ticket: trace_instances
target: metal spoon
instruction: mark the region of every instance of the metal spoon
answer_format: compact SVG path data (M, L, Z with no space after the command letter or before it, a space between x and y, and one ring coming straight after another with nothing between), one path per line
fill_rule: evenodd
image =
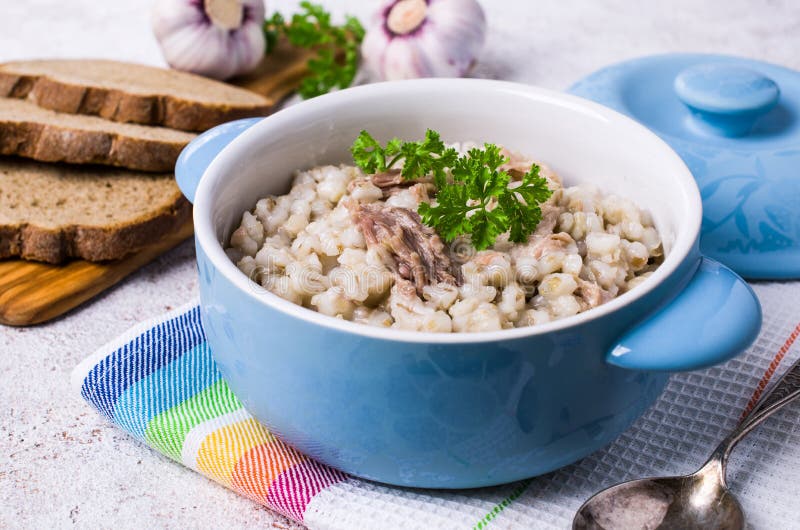
M717 448L702 468L693 474L684 476L643 479L622 483L599 492L584 503L578 511L573 521L573 530L661 529L702 530L718 529L735 530L744 529L745 516L739 503L726 486L725 473L728 458L735 445L745 436L768 417L800 395L800 360L798 360Z

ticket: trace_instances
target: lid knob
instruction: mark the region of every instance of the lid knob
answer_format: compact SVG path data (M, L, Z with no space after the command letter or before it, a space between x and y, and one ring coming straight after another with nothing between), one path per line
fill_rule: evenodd
M729 137L745 136L752 128L756 120L770 110L777 104L780 94L779 86L771 79L754 70L725 63L706 63L689 67L680 72L674 81L674 90L680 100L689 107L695 117L695 123L704 130Z

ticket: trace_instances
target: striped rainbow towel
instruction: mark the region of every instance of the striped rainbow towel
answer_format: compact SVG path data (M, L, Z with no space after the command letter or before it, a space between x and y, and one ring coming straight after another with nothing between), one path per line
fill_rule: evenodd
M107 418L163 454L270 508L300 522L309 500L322 489L345 479L345 475L311 460L276 438L251 416L229 389L216 367L205 339L198 305L174 311L162 319L138 326L91 358L83 362L76 372L80 374L81 395Z
M754 285L767 315L761 337L747 353L717 368L674 375L660 400L627 432L607 448L555 473L505 486L464 491L438 491L388 487L350 477L307 458L273 436L246 411L221 378L205 340L197 305L186 306L155 320L141 324L89 357L74 371L73 378L83 397L106 417L154 449L245 496L314 529L393 528L500 528L505 529L566 528L580 503L597 490L617 482L643 476L684 473L695 469L735 424L743 409L753 404L775 373L796 358L794 343L800 333L800 316L795 309L800 293L800 283ZM800 521L796 500L800 487L793 470L800 469L800 407L791 407L753 434L734 455L728 478L755 528L790 528L789 521Z

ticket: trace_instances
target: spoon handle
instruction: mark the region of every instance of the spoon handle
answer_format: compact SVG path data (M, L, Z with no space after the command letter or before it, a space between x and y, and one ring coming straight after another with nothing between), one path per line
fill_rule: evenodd
M754 408L720 446L718 451L722 451L721 457L725 462L733 447L745 436L767 418L800 395L800 359L789 368L771 390L764 395Z
M785 373L777 383L773 386L772 390L765 395L758 401L753 409L741 422L748 423L752 421L760 421L755 417L768 409L771 409L767 416L799 395L800 395L800 359L797 360Z

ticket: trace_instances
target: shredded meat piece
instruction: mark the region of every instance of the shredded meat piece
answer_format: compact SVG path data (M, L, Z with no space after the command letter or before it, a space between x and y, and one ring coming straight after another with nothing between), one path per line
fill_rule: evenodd
M568 234L564 232L553 234L544 237L540 237L532 243L531 248L533 257L538 260L544 255L552 251L564 251L568 245L575 243L572 237Z
M507 171L515 180L521 179L531 168L534 163L533 161L517 153L510 151L503 147L500 154L509 160L505 164L501 165L499 169Z
M560 208L547 204L541 205L542 213L542 217L533 234L535 236L545 236L552 233L558 221L559 216L561 212Z
M501 154L508 158L508 162L500 166L500 169L507 171L512 178L512 182L521 180L536 162L533 160L502 147ZM549 188L554 191L562 187L561 179L546 165L538 164L540 169L539 174L547 180Z
M445 246L437 234L430 228L422 224L418 214L405 208L395 207L377 203L367 204L356 203L348 205L352 219L361 231L369 248L377 247L388 252L387 264L399 278L412 282L419 296L426 285L442 282L458 286L460 280L458 273L445 253Z
M406 181L402 176L400 170L394 169L379 173L373 174L371 177L372 184L379 188L384 189L405 184L410 185L412 181Z
M413 185L408 189L413 195L416 198L417 202L430 202L430 200L432 193L435 188L432 184L426 183L418 183Z
M425 188L429 192L433 192L435 188L432 185L431 179L427 177L419 179L410 180L403 178L399 169L392 169L385 172L375 174L370 177L372 184L379 188L383 191L383 197L387 198L402 190L418 184L426 184Z
M593 308L605 303L613 298L613 296L610 292L606 291L596 284L579 278L578 281L579 291L579 295L588 306L588 308Z
M397 290L399 294L406 298L411 299L416 298L418 294L415 285L408 280L402 278L398 278L396 284Z

